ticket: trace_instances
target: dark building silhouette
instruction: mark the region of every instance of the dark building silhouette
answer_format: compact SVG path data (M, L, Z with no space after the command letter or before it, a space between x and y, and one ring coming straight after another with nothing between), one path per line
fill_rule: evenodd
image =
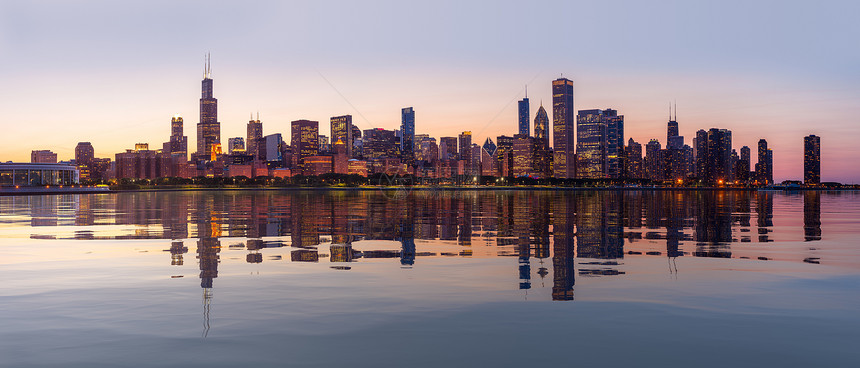
M820 148L820 137L813 135L804 137L804 184L809 185L816 185L820 184L820 175L821 167L820 163L821 159Z
M400 140L401 158L402 162L410 166L414 166L415 154L415 113L413 107L407 107L402 109L401 114L401 142Z
M773 154L772 150L768 148L767 141L764 139L760 139L758 143L758 161L755 167L756 175L756 179L760 184L765 185L773 184Z
M527 96L518 102L518 134L527 136L530 134L529 130L530 111L529 100Z

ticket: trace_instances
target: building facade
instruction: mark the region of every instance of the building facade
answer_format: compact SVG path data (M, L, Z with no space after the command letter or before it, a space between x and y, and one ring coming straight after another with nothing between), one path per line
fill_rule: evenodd
M565 78L560 78L552 82L553 104L553 147L554 157L553 162L554 176L557 178L574 178L576 173L576 168L574 147L574 118L573 81Z

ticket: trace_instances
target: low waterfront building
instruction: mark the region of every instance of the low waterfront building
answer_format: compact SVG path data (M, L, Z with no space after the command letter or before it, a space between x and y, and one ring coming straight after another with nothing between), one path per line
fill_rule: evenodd
M51 163L8 163L0 163L0 186L10 187L19 186L71 185L79 183L79 172L75 165Z

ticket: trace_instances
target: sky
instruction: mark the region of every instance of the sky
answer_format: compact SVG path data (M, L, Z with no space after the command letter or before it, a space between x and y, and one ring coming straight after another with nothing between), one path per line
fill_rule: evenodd
M676 103L680 132L690 145L697 129L730 128L736 150L766 138L774 152L774 179L802 179L803 137L811 133L822 137L822 180L860 184L860 83L860 24L850 17L860 13L860 3L853 1L588 1L386 1L220 2L0 1L0 161L29 161L30 150L50 149L62 160L72 159L77 142L92 141L97 157L111 157L143 141L158 149L169 137L171 116L182 114L190 147L195 147L204 54L210 53L215 95L218 100L223 144L230 137L244 137L249 114L259 112L265 134L282 133L288 140L290 120L320 120L320 134L329 135L329 117L351 113L358 128L400 128L400 109L411 105L416 110L416 133L440 137L472 130L474 143L517 132L517 100L523 98L528 85L532 121L542 101L551 116L551 81L561 76L574 80L574 109L613 108L625 117L625 136L644 144L655 138L665 145L669 102Z

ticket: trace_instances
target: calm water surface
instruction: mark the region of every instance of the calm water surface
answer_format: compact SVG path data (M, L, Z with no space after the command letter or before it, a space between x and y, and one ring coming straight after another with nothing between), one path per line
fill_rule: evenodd
M857 344L860 333L860 195L854 192L570 191L208 191L0 197L0 366L367 366L535 366L540 364L606 366L855 366L860 359Z

